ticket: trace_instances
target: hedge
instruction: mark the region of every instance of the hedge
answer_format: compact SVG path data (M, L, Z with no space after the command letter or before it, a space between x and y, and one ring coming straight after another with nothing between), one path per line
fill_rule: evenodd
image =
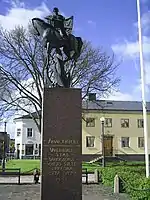
M143 167L135 167L137 168L129 167L108 167L104 168L101 168L100 170L102 182L104 185L113 187L114 183L114 178L116 174L118 174L122 181L123 190L128 194L130 195L131 199L136 200L150 200L150 179L145 178L145 168Z

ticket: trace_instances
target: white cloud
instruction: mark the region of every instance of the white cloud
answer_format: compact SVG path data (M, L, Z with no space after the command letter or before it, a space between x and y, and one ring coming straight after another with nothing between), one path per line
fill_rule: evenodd
M113 100L128 101L141 101L141 81L139 80L138 79L137 84L135 87L133 87L129 85L132 90L132 93L125 92L119 91L115 91L111 93L113 94L108 95L110 96L104 99ZM145 88L147 93L148 90L148 86Z
M9 0L9 1L9 2L12 7L16 8L21 7L19 8L24 7L25 7L25 3L19 0ZM7 2L8 0L6 0Z
M143 54L144 60L145 76L145 80L146 86L145 84L146 94L147 98L150 91L149 89L150 87L150 37L148 33L148 32L150 29L150 11L147 11L149 12L143 14L141 19L142 25L142 30ZM131 60L134 62L134 66L138 71L140 76L140 69L139 52L139 48L138 35L137 36L137 40L134 41L130 41L126 39L120 43L119 43L112 45L112 49L117 56L123 58L124 62L126 60ZM140 99L141 99L141 81L139 77L137 77L137 84L134 86L131 94L126 94L125 96L129 98L130 99L135 93L138 94L137 98ZM138 34L137 30L137 23L134 23L133 26L135 26L136 31ZM123 95L122 93L122 97L124 97L124 93Z
M7 133L10 134L11 138L14 138L15 136L15 124L13 122L13 118L10 119L5 121L7 122L6 129ZM0 123L0 131L2 131L3 133L4 129L4 121Z
M51 12L46 4L47 0L43 0L40 6L36 7L33 9L28 8L24 2L20 0L1 0L4 2L10 5L11 9L10 7L5 15L0 15L0 23L4 29L10 30L14 28L15 26L20 25L27 27L30 20L35 17L42 18L43 18L51 13ZM12 119L11 119L7 127L8 133L10 133L13 137L14 135L14 125L11 124L13 124ZM2 128L0 124L0 130L3 130L3 126ZM64 16L66 15L64 13L60 11ZM34 92L36 92L35 90ZM32 109L31 107L30 109Z
M150 29L150 11L146 12L148 13L144 13L141 19L142 26L142 30L144 34L145 34L149 33ZM136 22L136 26L137 28L137 24Z
M133 96L127 93L118 92L114 92L114 93L110 95L107 99L108 100L115 100L128 101L132 101L136 100Z
M130 58L130 56L138 57L139 55L139 42L137 41L131 42L126 40L126 42L121 43L112 45L112 50L116 53L114 54L125 56L123 57ZM143 36L143 52L144 56L146 56L150 54L150 38L146 36Z
M11 1L11 6L12 4L11 10L10 8L6 14L7 15L0 15L0 22L4 29L12 29L17 25L24 25L22 26L27 27L28 24L31 19L35 17L42 18L49 14L50 12L49 8L47 6L44 2L39 6L33 9L26 8L24 3L18 0L16 1Z
M7 123L7 131L9 135L10 133L11 137L14 137L15 129L15 124L13 122L14 118L24 116L22 115L26 115L29 114L24 111L20 110L16 110L13 116L9 117L9 119L7 119L7 113L5 117L4 115L3 118L2 122L0 122L0 131L3 131L4 130L3 125L6 120ZM22 85L27 89L27 91L31 92L34 96L38 97L38 95L35 84L34 80L31 78L25 81L22 81ZM23 107L24 109L29 111L30 113L35 112L35 110L34 106L30 104L30 103L27 99L23 99L21 103L19 100L19 105ZM11 95L14 101L16 101L16 105L17 103L16 99L20 97L21 93L19 92L21 91L15 90ZM8 100L9 96L7 99Z
M11 7L7 12L5 15L0 15L0 23L3 27L3 28L8 30L12 29L17 25L22 25L25 27L27 27L30 20L35 17L43 18L44 17L50 13L50 11L46 4L44 2L39 6L31 10L32 9L26 8L26 7L25 3L20 1L20 0L11 1L7 0L2 0L6 2L4 3L8 3L12 6ZM15 126L13 123L13 119L10 119L7 124L7 132L12 136L10 137L14 137L15 130ZM0 124L0 130L3 131L3 124Z

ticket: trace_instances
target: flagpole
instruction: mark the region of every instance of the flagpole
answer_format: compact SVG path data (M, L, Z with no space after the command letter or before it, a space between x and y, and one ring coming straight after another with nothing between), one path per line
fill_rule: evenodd
M146 102L145 99L145 79L144 74L145 76L144 69L144 64L143 53L142 36L141 20L140 7L140 0L137 0L137 8L138 24L138 28L139 44L140 61L141 77L141 82L142 98L143 114L144 130L144 138L145 150L145 154L146 170L146 176L148 179L149 175L149 160L148 143L148 135L147 118Z

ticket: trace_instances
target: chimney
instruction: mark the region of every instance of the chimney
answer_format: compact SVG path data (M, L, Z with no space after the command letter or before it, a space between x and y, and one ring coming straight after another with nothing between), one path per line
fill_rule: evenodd
M91 101L96 101L96 93L89 93L88 96L88 100Z

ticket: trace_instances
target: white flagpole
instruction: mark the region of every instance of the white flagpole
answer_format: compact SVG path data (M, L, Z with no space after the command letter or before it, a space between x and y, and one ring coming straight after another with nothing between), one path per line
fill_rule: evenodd
M142 97L143 113L144 129L144 136L145 150L145 154L146 170L146 176L148 179L149 175L149 160L148 143L148 136L147 119L146 103L145 98L145 79L144 74L145 76L144 66L143 53L142 36L141 20L140 7L140 0L137 0L137 7L138 23L138 29L139 41L139 45L140 61L141 77L141 83Z

